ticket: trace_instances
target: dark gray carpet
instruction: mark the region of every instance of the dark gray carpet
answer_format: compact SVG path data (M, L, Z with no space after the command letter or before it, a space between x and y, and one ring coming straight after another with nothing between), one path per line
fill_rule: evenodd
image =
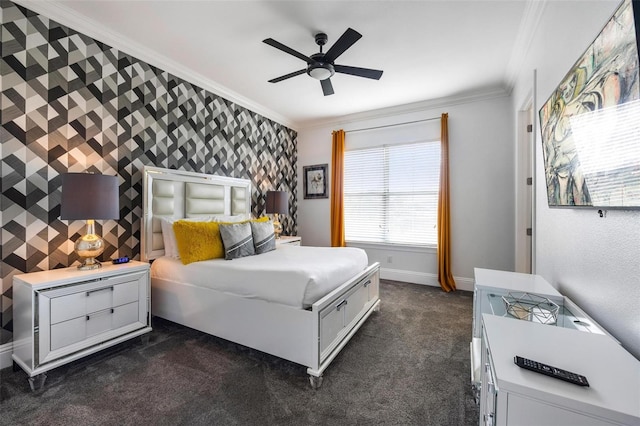
M260 425L264 424L305 425L309 424L474 425L478 423L478 409L473 402L469 376L469 342L471 337L472 293L459 291L449 294L433 287L385 281L381 285L381 311L374 313L325 372L323 386L317 391L311 389L304 367L156 318L148 344L138 338L51 371L44 388L36 393L31 392L24 372L5 369L0 372L0 424L69 425Z

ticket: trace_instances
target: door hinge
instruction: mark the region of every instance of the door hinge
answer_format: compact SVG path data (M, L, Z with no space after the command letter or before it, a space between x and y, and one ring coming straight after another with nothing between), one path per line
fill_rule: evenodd
M532 228L527 228L526 231L526 235L528 236L532 236Z
M526 130L527 128L527 131L528 133L532 133L533 131L533 126L532 124L528 124Z
M532 177L528 177L526 181L526 183L528 186L532 186L533 185L533 181Z

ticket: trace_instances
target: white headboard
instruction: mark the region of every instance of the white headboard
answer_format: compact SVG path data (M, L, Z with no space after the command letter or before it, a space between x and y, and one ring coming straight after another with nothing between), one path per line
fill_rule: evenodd
M164 255L164 246L160 218L165 217L176 218L182 218L217 215L233 215L244 214L251 215L251 180L242 179L145 166L143 170L143 209L141 235L141 255L142 261L148 261Z

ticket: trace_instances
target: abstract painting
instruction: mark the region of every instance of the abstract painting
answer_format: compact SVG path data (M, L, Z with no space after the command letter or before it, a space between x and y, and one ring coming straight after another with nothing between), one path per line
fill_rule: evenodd
M570 70L539 112L548 202L550 207L579 207L640 208L640 107L638 45L636 35L639 11L633 9L639 2L625 0L616 11L595 40Z

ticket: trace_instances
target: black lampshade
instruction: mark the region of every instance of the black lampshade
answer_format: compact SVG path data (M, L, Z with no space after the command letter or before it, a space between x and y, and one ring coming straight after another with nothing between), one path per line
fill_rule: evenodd
M268 191L266 201L266 213L269 214L277 213L280 214L288 214L289 210L288 201L288 192L284 191Z
M116 176L84 173L69 173L62 175L62 187L61 210L60 218L64 220L86 220L90 219L97 220L119 219L119 201L118 180Z

